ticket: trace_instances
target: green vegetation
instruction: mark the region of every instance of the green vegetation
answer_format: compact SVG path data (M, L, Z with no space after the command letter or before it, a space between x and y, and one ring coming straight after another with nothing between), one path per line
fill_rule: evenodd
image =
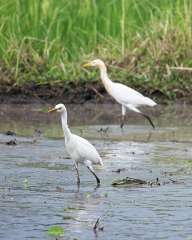
M100 58L106 61L110 69L111 78L116 79L129 85L150 93L158 91L171 98L189 93L192 89L191 84L192 71L169 70L169 66L192 66L192 0L81 0L61 0L57 1L53 0L0 0L0 85L22 85L31 82L39 85L48 84L54 85L62 83L65 88L71 81L75 85L81 85L99 82L99 75L94 71L87 73L81 66L85 61L95 58Z
M64 229L60 226L51 226L48 230L48 235L51 236L56 237L60 237L64 236Z

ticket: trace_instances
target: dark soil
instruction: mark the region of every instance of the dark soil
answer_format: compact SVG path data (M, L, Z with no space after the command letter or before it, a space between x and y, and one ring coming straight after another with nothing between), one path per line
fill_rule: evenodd
M12 86L0 87L0 103L24 103L49 102L62 101L66 103L83 103L87 101L103 101L107 99L110 101L110 97L107 94L102 86L97 86L93 88L93 87L87 85L85 86L75 86L72 84L68 84L66 88L62 85L58 85L54 86L50 85L41 85L30 84L26 85L13 87Z
M76 85L72 83L65 86L61 85L53 85L55 86L49 84L45 85L37 85L32 83L27 85L17 86L0 86L0 103L24 104L31 103L48 102L53 103L61 101L67 103L65 104L72 103L84 103L88 101L91 102L97 102L104 103L115 102L107 93L101 83L93 86L94 85L89 85L85 84L84 86ZM143 92L148 96L154 99L160 99L161 102L166 102L170 99L158 92L154 92L152 95L146 92Z

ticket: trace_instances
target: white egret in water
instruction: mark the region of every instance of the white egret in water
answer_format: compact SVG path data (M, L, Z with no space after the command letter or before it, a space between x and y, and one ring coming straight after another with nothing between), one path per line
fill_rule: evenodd
M138 107L143 106L148 106L152 107L156 105L154 101L149 98L144 96L140 93L133 89L123 84L114 82L110 80L107 74L107 70L106 66L102 60L98 59L91 61L88 63L83 65L83 67L95 67L99 68L100 72L101 79L107 92L122 106L122 116L121 129L124 125L126 110L126 108L140 114L146 118L154 129L155 127L150 117L146 114L142 112L138 109Z
M80 183L80 179L78 167L78 163L83 163L95 177L97 182L97 186L101 185L100 184L100 180L94 171L92 165L94 164L103 165L102 159L101 158L99 154L93 145L85 139L77 135L71 133L71 132L68 126L67 119L67 112L66 107L62 104L58 104L53 108L51 109L47 112L52 112L56 111L60 113L61 117L61 121L65 139L65 145L67 152L74 161L74 165L77 173L77 182L78 186Z

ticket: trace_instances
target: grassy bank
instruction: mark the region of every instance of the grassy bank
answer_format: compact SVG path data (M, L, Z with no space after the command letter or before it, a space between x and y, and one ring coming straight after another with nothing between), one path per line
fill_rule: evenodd
M183 65L192 68L192 1L188 0L87 0L80 1L76 0L71 1L65 0L33 0L29 1L23 0L0 0L0 84L6 86L21 86L32 82L38 85L48 84L53 85L62 84L65 88L72 82L74 86L83 86L87 84L95 84L99 82L99 77L96 71L86 72L81 66L87 59L100 58L106 61L110 70L111 77L150 94L157 92L171 98L189 96L192 89L192 71L173 70L169 67Z

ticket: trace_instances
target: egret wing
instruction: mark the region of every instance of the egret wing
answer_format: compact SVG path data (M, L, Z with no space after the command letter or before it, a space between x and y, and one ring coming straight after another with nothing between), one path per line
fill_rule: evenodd
M90 142L83 138L79 136L75 135L73 135L73 137L75 140L75 144L74 148L76 149L78 155L81 160L89 160L93 162L91 163L98 164L100 163L102 166L102 161L100 156L96 149L95 148Z
M146 103L145 98L142 94L131 88L127 86L120 83L114 83L112 89L112 95L116 100L117 101L122 104L129 104L137 106L138 105L145 105Z

